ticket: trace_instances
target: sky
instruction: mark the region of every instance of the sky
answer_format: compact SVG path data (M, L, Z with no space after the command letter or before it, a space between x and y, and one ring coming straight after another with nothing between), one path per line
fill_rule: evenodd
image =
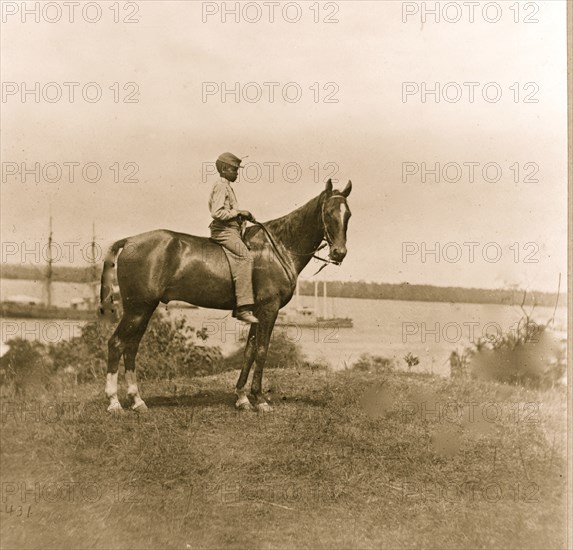
M435 2L295 2L279 4L271 23L267 3L241 3L237 22L231 13L223 22L223 9L232 9L236 2L144 1L128 3L96 2L88 13L76 12L72 21L63 7L59 22L57 7L22 16L22 2L3 2L0 44L2 193L1 220L3 262L37 261L36 255L25 252L45 245L51 212L55 243L78 242L73 260L63 243L60 265L81 265L87 255L76 252L90 242L93 222L101 249L117 239L160 228L207 236L210 219L207 206L214 160L227 150L243 158L248 169L234 186L240 203L261 221L284 215L317 195L330 175L341 190L350 179L354 186L348 202L353 215L348 228L348 254L342 266L322 270L321 279L493 288L514 286L555 292L559 273L566 274L567 196L566 18L564 1L528 3L498 2L484 14L484 1L475 10L473 23L463 2L452 2L439 21L423 10ZM438 182L431 172L436 164L449 166ZM312 263L302 275L309 278L319 265ZM38 85L39 95L21 93ZM77 163L72 183L69 163ZM439 84L440 102L431 92ZM72 81L75 101L68 99ZM23 182L22 167L31 170ZM40 163L37 183L34 165Z

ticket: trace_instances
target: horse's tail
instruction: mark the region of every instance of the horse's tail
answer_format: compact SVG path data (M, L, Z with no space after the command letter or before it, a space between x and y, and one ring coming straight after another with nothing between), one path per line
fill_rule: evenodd
M101 279L100 296L100 303L99 312L100 318L110 321L116 321L118 317L119 313L117 305L114 301L113 290L113 271L116 266L116 258L119 252L125 245L128 239L122 239L113 243L107 252L105 257Z

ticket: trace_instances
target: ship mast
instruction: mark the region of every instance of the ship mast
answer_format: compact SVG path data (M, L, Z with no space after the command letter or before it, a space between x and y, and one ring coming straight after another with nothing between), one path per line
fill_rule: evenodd
M327 291L326 280L324 280L323 283L323 310L324 308L323 315L324 319L328 319L327 304Z
M296 289L295 302L295 306L297 311L300 310L300 306L299 289L299 281L297 277L296 284Z
M316 279L314 282L314 310L315 314L318 318L319 315L318 306L318 282Z
M98 288L97 279L97 272L95 242L95 223L96 222L92 221L92 230L91 253L92 268L91 271L91 279L92 293L94 308L97 303L97 286Z
M51 284L53 276L53 270L52 265L53 261L52 254L52 217L50 214L49 221L48 254L47 261L46 286L47 306L48 308L52 306L52 291Z

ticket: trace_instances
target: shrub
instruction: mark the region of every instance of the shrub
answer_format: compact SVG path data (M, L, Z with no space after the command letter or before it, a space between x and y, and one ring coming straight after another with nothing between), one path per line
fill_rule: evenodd
M0 384L11 387L14 394L24 396L31 393L38 394L42 392L48 387L50 379L55 371L54 364L50 357L46 346L38 342L17 338L8 341L9 350L4 356L0 357Z
M7 342L10 349L0 360L1 384L13 384L16 391L21 391L33 382L46 385L47 379L56 372L72 372L79 383L104 380L107 369L108 340L115 329L107 323L93 322L82 326L81 335L68 341L62 341L50 345L18 339ZM196 344L199 339L201 343L208 338L203 332L193 330L184 318L173 320L158 312L151 319L141 343L137 357L137 376L142 379L173 378L180 376L192 376L214 374L224 369L224 364L220 348Z
M420 362L418 357L413 355L410 351L403 358L404 362L405 361L409 371L410 371L412 367L418 365Z
M535 324L526 316L518 323L517 330L496 337L487 342L478 341L474 349L469 352L471 372L473 376L484 379L516 384L551 385L559 381L566 372L566 352L562 344L548 326Z
M208 338L205 334L188 325L186 318L179 318L172 320L157 313L152 318L141 344L137 358L137 373L143 379L165 378L171 379L181 376L197 376L215 374L222 371L222 361L223 357L219 347L197 345L197 339L203 341Z
M54 364L58 370L71 369L76 373L78 382L82 383L104 379L107 368L107 342L113 331L113 327L106 323L93 322L85 325L81 328L81 335L68 341L61 341L49 347L49 354Z
M469 360L474 351L468 348L462 351L455 350L451 352L449 359L450 367L450 378L464 378L468 376L469 372Z
M394 364L392 359L379 356L374 356L367 353L361 355L356 363L351 367L355 370L363 372L372 372L378 374L383 374L391 372L394 370Z
M326 357L319 357L313 360L305 362L305 366L309 368L312 371L325 371L330 369L331 367L330 363Z
M302 368L310 366L306 360L300 348L296 343L289 339L283 331L278 331L272 335L265 365L266 368ZM244 348L246 344L246 337L240 337L241 347L224 359L224 370L234 369L238 369L242 368L244 357Z

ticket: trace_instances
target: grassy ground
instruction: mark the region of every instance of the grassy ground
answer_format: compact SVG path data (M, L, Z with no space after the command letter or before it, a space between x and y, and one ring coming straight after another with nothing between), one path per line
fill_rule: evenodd
M170 382L144 384L141 388L151 412L141 418L130 411L116 418L106 414L102 385L72 386L36 401L4 397L2 404L2 548L326 548L565 548L566 462L566 397L564 388L536 391L490 383L454 382L435 377L398 373L383 375L349 372L266 370L266 386L275 409L274 414L236 413L232 405L236 373Z

